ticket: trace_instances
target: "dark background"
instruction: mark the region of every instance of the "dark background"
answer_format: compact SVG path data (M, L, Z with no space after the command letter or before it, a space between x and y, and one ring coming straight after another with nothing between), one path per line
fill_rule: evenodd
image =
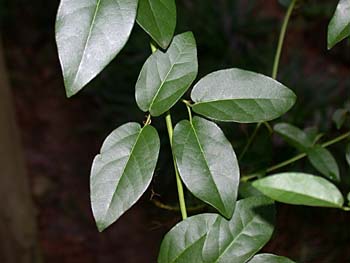
M126 262L155 262L162 236L181 218L179 212L164 211L150 201L153 192L157 193L156 199L171 205L176 205L174 177L163 118L155 118L153 122L161 132L163 149L154 180L141 201L105 232L99 234L94 224L89 202L89 176L91 162L106 135L116 127L128 121L143 122L145 115L137 108L134 97L134 86L142 65L150 53L148 36L136 25L126 47L108 67L85 89L71 99L66 99L54 38L54 24L59 0L0 0L1 29L5 55L22 142L38 226L38 240L43 262L91 263ZM348 41L344 41L331 51L326 50L326 35L328 23L338 1L300 1L292 18L285 44L278 78L298 95L297 105L281 120L290 122L302 128L315 127L326 134L325 138L331 138L339 134L332 122L332 113L349 101L350 67L350 47ZM193 31L197 41L199 56L199 77L219 69L230 67L239 67L270 75L279 31L285 10L276 0L219 0L215 1L193 0L177 0L178 18L177 33L189 30ZM290 257L300 262L331 263L350 263L350 213L336 210L288 206L278 204L278 221L274 237L263 250ZM279 162L293 156L296 152L277 137L270 137L263 128L251 150L241 165L242 173ZM225 124L221 126L239 154L253 125ZM343 157L344 143L330 148L336 156L342 172L343 181L340 187L345 194L349 191L350 176ZM304 160L287 168L317 173ZM185 109L180 105L174 120L180 119ZM197 205L197 201L188 196L189 204Z

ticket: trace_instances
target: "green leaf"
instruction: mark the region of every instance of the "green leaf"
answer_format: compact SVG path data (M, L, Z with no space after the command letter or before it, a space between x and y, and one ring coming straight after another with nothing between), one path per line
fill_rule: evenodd
M273 255L274 254L257 254L259 255L255 255L248 263L293 263L295 262L285 257Z
M349 142L346 147L346 160L349 166L350 166L350 142Z
M146 112L149 111L152 116L159 116L168 110L182 97L196 77L198 71L197 52L195 40L193 35L190 31L182 34L175 36L166 53L158 50L149 57L143 66L136 84L136 100L140 109Z
M342 207L344 200L342 195L335 185L331 183L327 180L321 177L308 174L288 172L290 173L283 173L270 176L254 181L252 185L267 196L277 201L288 204L312 206L325 207L333 207L338 208Z
M191 97L194 102L193 109L196 113L200 114L212 119L220 121L231 121L243 123L249 123L266 121L274 119L280 116L289 110L294 105L296 98L295 94L290 90L278 82L270 78L260 74L239 69L227 69L215 72L208 75L203 78L197 83L192 91Z
M316 145L307 151L307 156L309 160L315 169L328 178L335 181L339 182L340 178L339 169L336 161L332 154L326 149L319 145Z
M213 122L195 116L192 122L184 120L177 124L174 130L173 145L174 154L178 167L181 178L188 189L198 198L214 207L223 215L227 218L231 218L233 213L237 196L239 181L239 168L235 153L231 145L220 128Z
M340 0L337 7L333 17L332 18L329 24L328 29L328 49L330 49L338 43L349 36L350 34L350 2L347 0Z
M99 230L102 231L114 222L140 198L150 184L157 161L160 147L160 143L157 131L153 127L148 125L143 128L137 123L128 123L113 131L106 139L101 148L100 154L96 156L93 162L90 181L92 210Z
M140 26L149 34L158 45L164 49L166 49L171 41L175 30L176 24L176 7L175 0L139 0L139 4L137 17L137 21Z
M348 112L346 109L339 109L335 111L332 117L334 123L335 123L338 130L342 127L346 119Z
M309 148L312 147L313 142L311 141L305 132L300 129L299 128L287 123L279 123L274 126L274 128L275 132L282 136L289 144L295 147L301 151L304 151Z
M61 0L56 21L56 39L60 61L63 73L67 96L69 97L75 94L79 91L107 66L126 44L134 24L137 10L137 0Z
M202 249L208 232L211 227L220 215L214 214L198 214L200 215L193 216L179 223L168 232L162 242L158 259L158 263L175 263L204 262L202 255Z
M248 197L261 195L263 194L259 191L254 187L253 187L251 182L240 182L239 187L239 196L243 198L248 198Z
M158 263L163 263L216 262L228 262L243 263L264 245L272 235L275 210L272 201L262 196L258 197L254 197L238 201L234 215L229 222L218 214L202 214L190 217L179 223L167 233L161 245L158 259ZM226 247L221 247L219 252L222 257L219 261L209 261L217 255L216 247L211 246L222 245ZM220 230L227 230L227 233L222 232L223 236L217 239ZM231 258L229 256L238 253Z
M204 262L213 262L222 263L227 262L244 263L263 247L271 238L274 229L275 211L273 201L270 199L261 196L244 199L238 202L235 212L230 222L220 216L213 225L208 233L204 244L203 251Z

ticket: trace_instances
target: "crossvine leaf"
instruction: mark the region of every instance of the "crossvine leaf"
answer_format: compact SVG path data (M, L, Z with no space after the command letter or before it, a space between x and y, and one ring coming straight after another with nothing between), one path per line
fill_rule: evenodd
M79 91L107 66L126 44L136 19L137 5L138 0L61 0L57 15L56 24L56 39L60 61L63 73L67 96L70 97Z
M175 0L139 0L139 4L137 17L137 21L140 26L147 32L158 45L164 49L166 49L171 41L175 30L176 24L176 5Z
M334 123L335 123L338 130L343 126L348 114L348 110L346 109L339 109L335 111L332 117Z
M151 126L147 125L143 128L137 123L127 123L113 131L106 139L103 144L99 155L96 156L93 162L90 181L91 195L91 203L94 216L99 231L102 231L114 222L138 200L146 190L151 181L157 161L160 147L159 137L157 131Z
M220 216L209 230L203 248L203 254L204 262L214 262L218 263L231 262L244 263L263 247L270 239L274 230L275 212L273 201L271 199L261 196L257 197L252 197L238 201L234 214L230 222Z
M248 263L293 263L295 262L285 257L273 255L274 254L257 254L259 255L255 255Z
M345 38L349 37L350 33L350 2L347 0L340 0L338 4L335 12L329 24L328 29L328 49L330 49Z
M301 151L305 151L309 148L312 147L313 141L311 141L305 132L300 129L299 128L287 123L279 123L274 126L274 131L280 135L291 145L295 147Z
M227 69L214 72L201 79L195 86L191 94L191 98L196 103L192 106L194 111L211 119L222 121L230 121L242 123L252 123L272 120L280 116L286 112L294 105L296 98L295 94L290 90L275 80L266 76L256 73L239 69Z
M174 130L173 145L174 154L178 167L181 178L188 189L198 198L216 208L221 214L227 218L231 218L235 207L239 183L239 168L235 153L231 145L220 128L214 123L199 117L194 117L192 122L184 120L177 124Z
M344 202L343 196L336 186L325 179L321 177L302 173L287 172L270 176L254 181L253 186L255 187L265 195L277 201L284 203L296 205L316 206L321 207L328 207L341 208Z
M158 259L158 263L181 263L196 262L200 263L207 262L227 262L244 263L258 251L270 238L272 234L275 211L272 200L263 196L258 197L252 197L238 201L233 217L229 221L217 214L202 214L191 217L179 223L167 233L162 242ZM219 233L218 231L229 231Z
M149 111L152 116L159 116L168 110L180 99L190 86L196 77L198 70L197 54L196 43L193 35L190 31L182 34L175 36L166 53L158 50L149 57L143 66L136 84L136 100L140 109L146 112Z
M173 263L204 262L202 254L202 249L208 232L219 216L220 215L214 214L198 214L200 215L193 216L179 223L168 232L164 238L161 244L160 251L158 258L158 263Z
M350 143L348 143L346 147L346 155L345 153L346 160L349 166L350 166Z
M316 145L307 151L307 156L309 160L315 169L328 178L335 181L339 182L340 180L339 168L337 163L335 159L331 153L326 149L319 145Z

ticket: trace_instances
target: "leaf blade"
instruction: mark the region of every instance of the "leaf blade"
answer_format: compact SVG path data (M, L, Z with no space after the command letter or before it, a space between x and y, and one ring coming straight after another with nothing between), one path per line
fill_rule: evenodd
M195 103L192 107L195 112L214 120L223 121L231 121L243 123L261 122L271 120L280 116L286 112L294 105L296 97L292 91L276 81L270 78L260 74L239 69L227 69L214 72L201 79L194 87L191 94L191 98Z
M137 4L137 0L129 0L125 1L119 0L79 0L75 1L65 0L61 0L56 19L56 41L66 89L67 96L71 97L79 91L107 66L112 59L116 56L126 43L133 27L136 18Z
M193 35L190 31L182 34L175 36L166 53L164 53L158 50L149 57L143 66L136 84L136 101L140 109L146 112L149 111L152 116L159 116L168 110L182 97L196 77L198 72L197 51L195 40Z
M337 187L325 179L324 178L308 174L300 173L280 173L282 174L277 174L260 179L253 182L253 186L263 193L265 195L277 201L284 203L296 205L315 206L322 207L341 208L344 202L343 196L337 188Z
M239 168L237 158L231 145L219 127L214 123L199 117L194 117L192 122L185 120L177 124L174 130L173 149L181 178L188 189L198 198L214 207L227 218L231 218L233 213L238 192L239 178Z
M150 184L157 161L160 145L159 138L156 130L151 126L145 126L143 129L138 123L127 123L113 131L106 139L101 148L101 153L96 156L93 162L90 179L91 197L91 203L94 217L99 231L102 231L114 222L140 198Z
M312 147L313 142L309 139L306 133L297 127L287 123L279 123L274 126L274 131L283 137L287 142L301 151L305 151L309 148Z
M176 25L176 7L175 0L139 0L139 4L137 17L137 21L140 26L147 32L158 45L164 49L166 49L171 41L172 37L173 37Z
M350 5L349 1L345 0L340 0L338 4L335 12L329 24L328 29L328 49L332 48L338 43L350 35Z
M307 155L308 159L315 169L317 170L326 177L337 182L341 181L340 180L340 176L338 164L332 154L326 149L319 145L316 145L307 151Z
M255 255L248 263L285 263L293 263L295 262L285 257L275 255L271 254L257 254L259 255Z

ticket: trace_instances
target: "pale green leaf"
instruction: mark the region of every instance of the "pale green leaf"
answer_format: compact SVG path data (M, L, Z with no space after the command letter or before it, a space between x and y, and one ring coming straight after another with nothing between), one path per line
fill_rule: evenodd
M302 173L287 172L266 177L253 182L253 186L267 196L277 201L288 204L312 206L325 207L333 207L338 208L342 207L344 200L342 195L335 185L331 183L327 180L321 177Z
M134 24L136 18L137 6L137 0L61 0L56 20L56 39L60 61L63 73L67 96L69 97L75 94L80 90L107 66L126 44Z
M128 123L113 131L106 139L101 149L100 154L96 156L93 162L90 181L92 210L99 230L102 231L114 222L140 198L150 184L157 161L160 147L160 143L157 131L153 127L148 125L143 128L137 123Z
M287 123L279 123L274 126L274 128L275 132L282 136L287 142L301 151L304 151L311 147L312 147L313 143L309 138L305 132L300 129L299 128Z
M175 0L139 0L139 4L137 17L137 21L140 26L149 34L158 45L164 49L166 49L171 41L175 30L176 24L176 5Z
M350 33L350 1L348 0L340 0L338 4L335 12L329 24L328 29L328 49L330 49L334 46L339 42L348 37L349 37Z
M262 248L270 239L272 235L274 227L275 213L273 201L262 196L256 196L238 201L234 214L230 222L220 216L209 230L204 244L203 251L204 262L208 262L223 263L227 262L244 263Z
M350 166L350 143L348 143L346 147L346 151L345 156L346 156L346 160L349 166Z
M190 31L182 34L175 36L166 53L158 50L149 57L143 66L136 84L136 100L140 109L146 112L149 111L152 116L159 116L168 110L180 99L190 86L196 77L198 68L196 43L193 35Z
M173 149L181 178L188 189L198 198L214 207L223 215L227 218L231 218L234 210L238 190L239 180L239 168L235 153L231 145L220 128L213 122L195 116L192 122L185 120L177 124L174 130Z
M331 153L326 149L319 145L316 145L307 151L307 156L310 162L316 170L317 170L326 177L332 180L339 182L340 180L339 168L337 163L335 159Z
M186 263L193 262L197 263L210 262L227 262L244 263L260 249L271 237L273 230L274 215L275 213L273 202L269 199L262 196L258 197L253 197L238 201L234 214L230 222L217 214L202 214L191 217L179 223L167 233L161 245L158 259L158 263ZM221 257L216 259L218 252Z
M295 94L290 90L275 80L266 76L260 74L239 69L228 69L215 72L208 75L201 79L195 86L192 92L191 97L194 102L193 109L196 113L200 114L212 119L222 121L231 121L243 123L249 123L267 121L277 118L285 113L294 105L296 98Z
M273 255L274 254L257 254L259 255L255 255L248 263L293 263L295 262L285 257Z

